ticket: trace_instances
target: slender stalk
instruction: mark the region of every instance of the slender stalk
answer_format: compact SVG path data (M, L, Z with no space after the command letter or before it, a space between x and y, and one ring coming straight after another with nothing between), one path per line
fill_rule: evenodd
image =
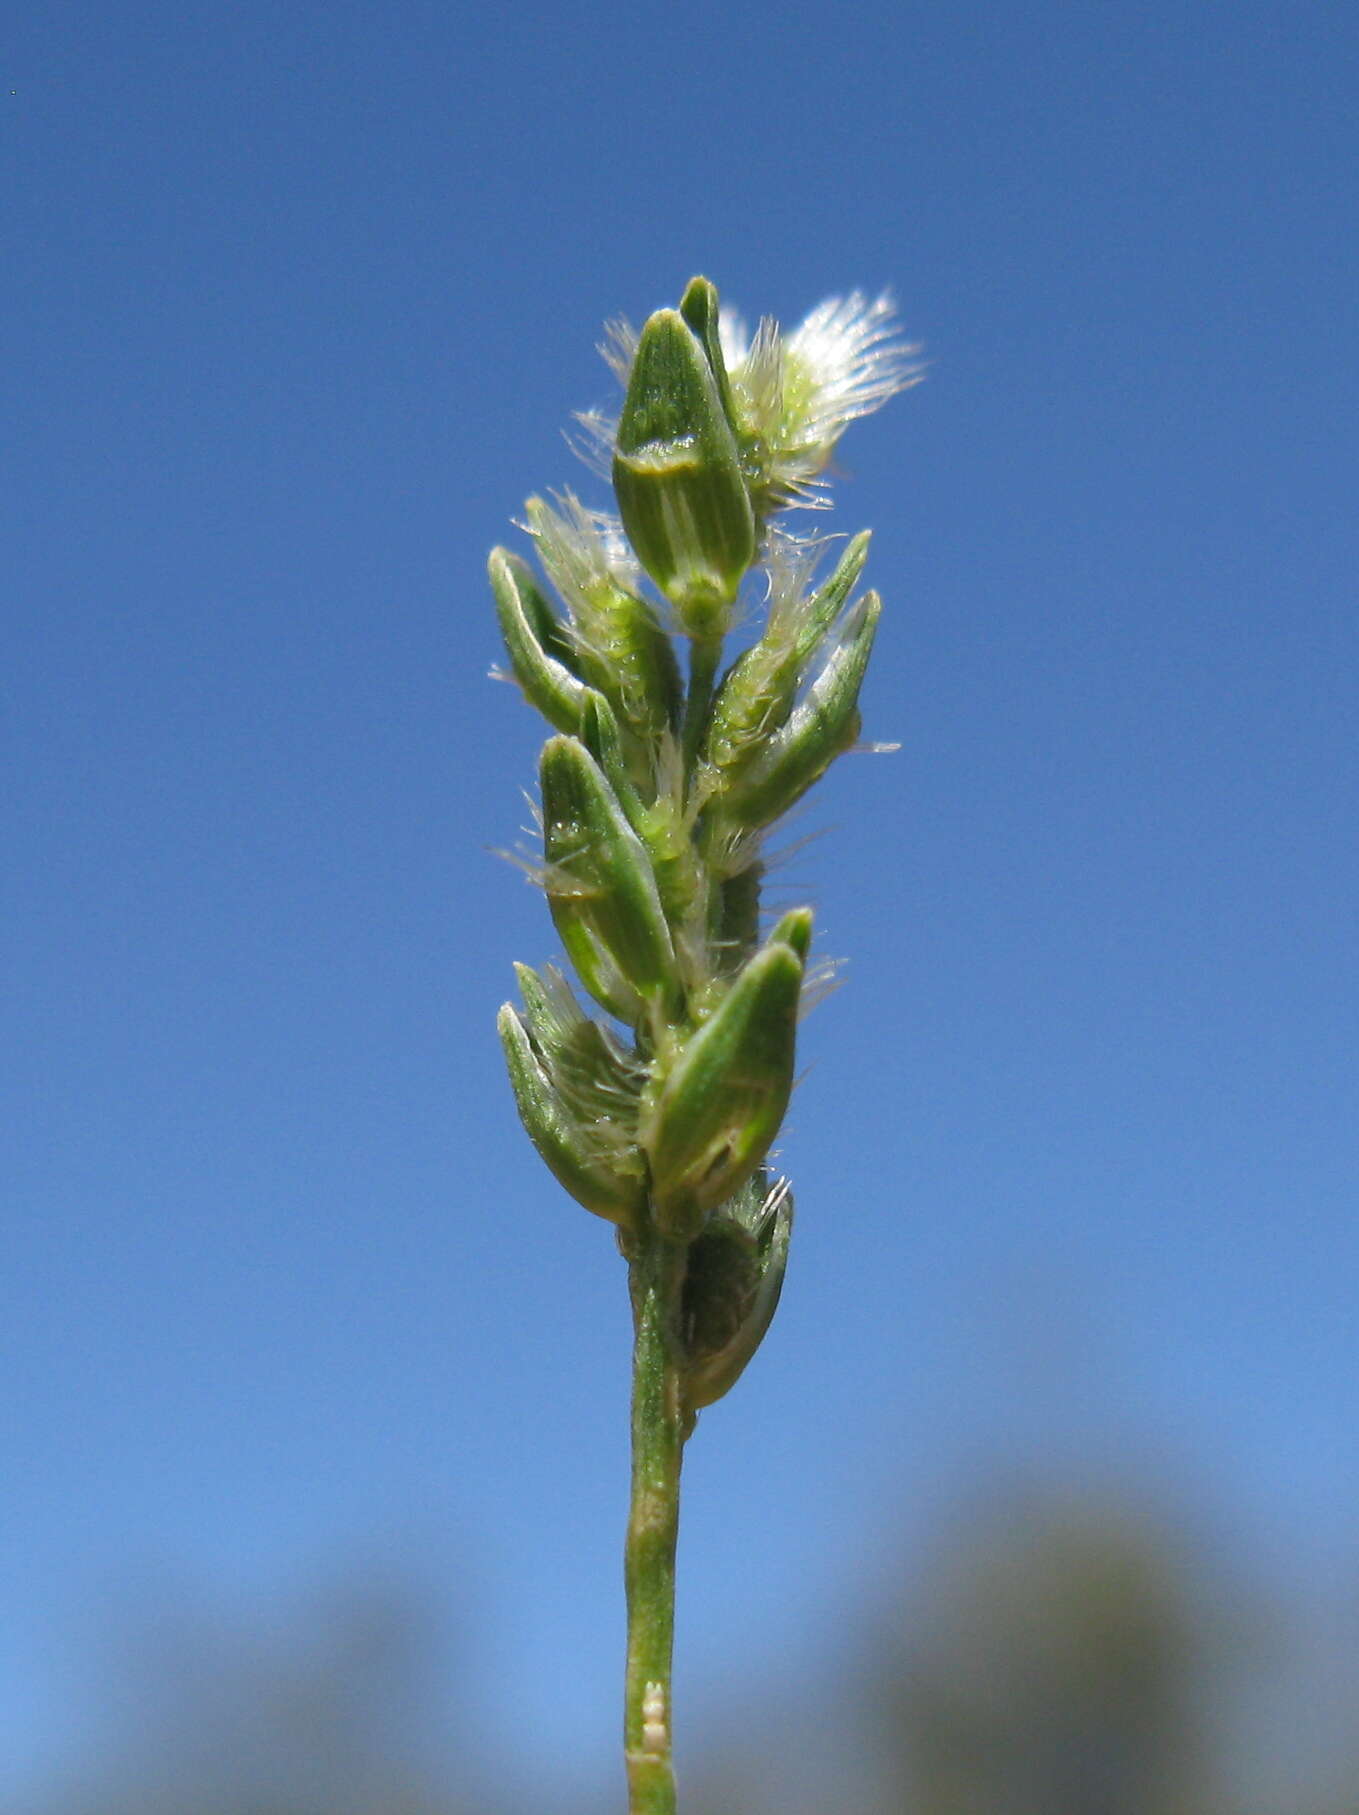
M624 1732L630 1815L675 1815L676 1793L671 1756L671 1681L680 1476L684 1438L679 1349L679 1314L686 1263L686 1248L649 1230L639 1238L630 1266L635 1334L631 1428L632 1446L631 1500L625 1554L628 1632Z
M717 672L723 647L723 637L719 635L711 639L691 641L690 669L681 742L687 775L691 774L708 724Z

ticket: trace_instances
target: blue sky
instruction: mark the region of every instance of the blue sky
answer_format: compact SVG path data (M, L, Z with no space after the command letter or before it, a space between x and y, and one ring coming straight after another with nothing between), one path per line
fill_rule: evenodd
M7 1500L0 1676L5 1781L23 1786L59 1768L89 1710L78 1678L93 1609L144 1580L249 1609L347 1558L406 1561L475 1613L475 1711L488 1745L517 1744L526 1776L610 1763L616 1724L628 1330L624 1278L605 1228L560 1197L517 1128L491 1025L514 961L553 953L543 901L490 852L516 839L540 727L503 686L483 563L533 490L594 483L560 438L572 410L612 399L594 344L607 316L642 317L702 270L743 310L794 320L829 292L891 285L930 379L845 439L835 528L876 530L869 576L887 601L864 717L900 754L846 758L807 808L779 892L817 905L821 948L848 957L845 987L814 1015L784 1149L800 1212L787 1293L767 1349L691 1445L682 1562L680 1696L693 1715L777 1655L823 1648L875 1547L911 1548L968 1473L1005 1461L1151 1481L1304 1597L1358 1576L1352 1483L1359 1478L1356 723L1355 14L1338 5L845 7L807 21L773 8L471 10L438 5L61 5L16 19L0 68L6 420L3 492L5 863L3 1334Z

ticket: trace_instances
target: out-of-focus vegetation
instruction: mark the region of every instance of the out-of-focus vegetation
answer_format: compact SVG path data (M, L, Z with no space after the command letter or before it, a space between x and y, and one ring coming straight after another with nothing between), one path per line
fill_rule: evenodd
M1015 1508L1010 1516L985 1518L939 1565L937 1577L905 1599L905 1619L880 1642L879 1739L894 1768L890 1806L933 1815L1214 1815L1223 1806L1210 1763L1211 1692L1232 1670L1232 1653L1219 1611L1164 1544L1111 1511L1093 1508L1042 1517Z
M1286 1621L1263 1587L1250 1588L1214 1564L1209 1547L1127 1505L1051 1493L991 1497L941 1531L911 1572L866 1590L819 1685L775 1712L733 1706L728 1734L763 1734L763 1755L735 1742L689 1764L681 1791L689 1815L1359 1815L1359 1719L1348 1723L1334 1670L1318 1655L1310 1675L1285 1643ZM112 1738L100 1754L21 1815L519 1815L491 1792L496 1761L480 1758L476 1780L448 1762L458 1736L457 1674L418 1594L368 1586L327 1602L307 1620L232 1633L164 1607L127 1651ZM602 1777L596 1796L543 1804L573 1815L619 1806L622 1790ZM1315 1686L1324 1679L1332 1693L1329 1715L1319 1720Z

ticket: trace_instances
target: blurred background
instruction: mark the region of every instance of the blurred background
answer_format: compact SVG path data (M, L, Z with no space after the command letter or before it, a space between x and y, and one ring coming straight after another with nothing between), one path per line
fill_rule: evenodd
M723 8L469 6L49 3L14 17L0 53L4 865L0 1808L31 1815L431 1815L618 1808L628 1309L611 1232L560 1195L518 1129L492 1026L512 965L554 952L544 902L495 852L518 841L541 728L503 684L483 563L533 490L603 491L562 440L573 411L614 401L595 343L608 316L642 317L702 270L745 312L793 322L828 293L892 287L929 380L845 437L834 529L875 528L869 576L888 606L864 700L866 733L901 752L846 758L805 808L771 898L817 906L820 950L849 959L843 988L812 1016L783 1153L800 1219L780 1318L739 1391L704 1415L686 1465L676 1708L685 1815L1352 1815L1359 1807L1359 1327L1355 420L1357 15L1342 4Z

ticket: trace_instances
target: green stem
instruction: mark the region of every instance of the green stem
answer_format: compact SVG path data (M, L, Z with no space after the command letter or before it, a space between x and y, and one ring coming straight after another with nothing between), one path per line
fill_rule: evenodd
M716 676L723 645L723 639L720 635L710 640L694 639L691 644L690 671L682 733L682 748L686 775L691 774L708 725Z
M628 1631L624 1732L630 1815L675 1815L676 1795L671 1756L671 1679L680 1474L684 1438L681 1370L678 1356L680 1303L686 1264L686 1248L650 1231L642 1236L630 1263L635 1335L631 1430L632 1444L631 1501L625 1555Z

